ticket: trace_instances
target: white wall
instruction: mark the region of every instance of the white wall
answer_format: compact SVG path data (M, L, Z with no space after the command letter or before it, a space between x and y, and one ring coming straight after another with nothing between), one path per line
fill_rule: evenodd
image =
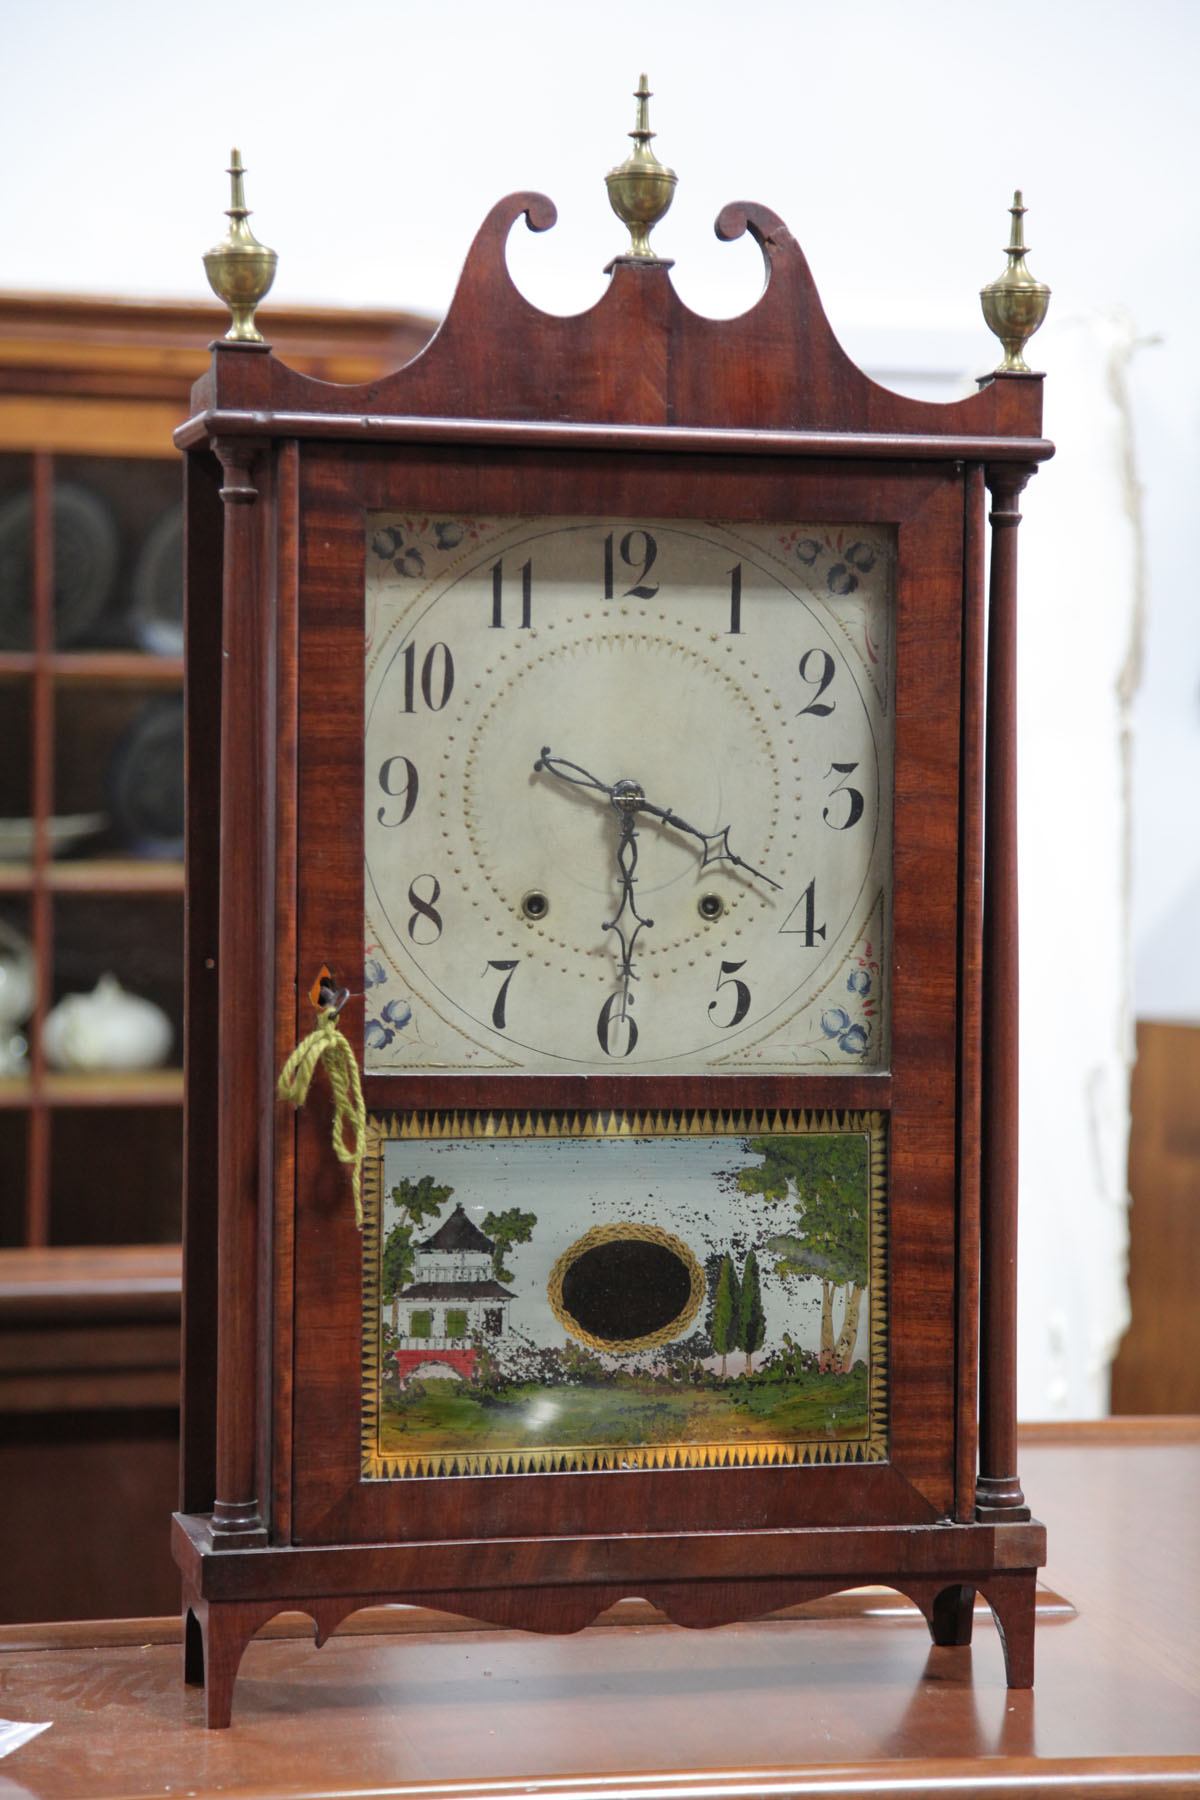
M1125 1272L1128 1072L1133 1049L1128 962L1130 883L1128 812L1131 706L1141 641L1139 604L1140 506L1131 461L1127 378L1134 344L1130 322L1124 313L1073 313L1062 308L1044 330L1037 361L1047 370L1046 429L1059 446L1056 460L1025 490L1019 627L1021 984L1021 1185L1019 1410L1022 1416L1090 1417L1107 1411L1108 1367L1127 1319Z
M658 151L681 175L676 207L655 238L688 304L711 313L741 311L759 291L760 262L750 242L719 247L710 224L723 202L744 196L775 207L806 249L835 328L867 361L924 366L940 342L972 374L993 366L998 354L978 315L977 288L1002 270L1012 188L1024 188L1032 271L1055 289L1051 318L1032 360L1048 369L1047 427L1061 451L1027 492L1023 547L1024 1024L1022 1410L1028 1415L1101 1411L1104 1365L1122 1322L1127 910L1131 903L1144 1015L1200 1018L1200 836L1193 823L1200 784L1200 633L1191 520L1200 479L1200 334L1196 330L1200 11L1191 0L1050 0L1020 17L949 0L850 0L821 10L788 0L604 0L388 4L383 0L260 0L258 7L201 13L160 0L42 0L35 9L7 1L4 12L0 285L10 288L194 297L204 292L199 254L223 232L228 147L243 149L256 232L280 253L275 298L444 311L469 238L492 200L518 186L549 191L562 215L554 233L514 238L513 268L533 300L563 312L591 303L622 240L600 178L626 151L637 72L650 72ZM1124 851L1128 770L1123 742L1131 707L1136 728L1133 897ZM1135 700L1139 605L1145 601L1144 680ZM1145 524L1145 586L1139 589L1138 480Z

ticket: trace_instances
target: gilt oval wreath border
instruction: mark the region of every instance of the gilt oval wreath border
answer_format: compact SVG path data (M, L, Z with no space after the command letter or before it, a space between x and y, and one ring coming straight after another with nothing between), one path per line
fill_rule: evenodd
M626 1222L592 1227L561 1254L552 1267L547 1286L548 1300L555 1317L569 1335L597 1350L614 1354L623 1354L662 1346L679 1336L695 1319L707 1294L707 1277L695 1254L683 1240L657 1226ZM678 1314L655 1332L634 1338L608 1339L599 1337L582 1326L565 1305L562 1291L565 1275L580 1257L600 1245L624 1240L654 1243L675 1255L688 1271L690 1283L688 1299Z

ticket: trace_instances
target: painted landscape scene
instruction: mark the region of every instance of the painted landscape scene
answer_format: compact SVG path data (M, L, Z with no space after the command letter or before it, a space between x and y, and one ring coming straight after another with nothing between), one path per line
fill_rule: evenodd
M880 1459L886 1451L883 1136L861 1115L843 1115L856 1123L838 1128L723 1136L607 1136L386 1139L381 1143L378 1203L368 1228L364 1474L377 1477L554 1469Z

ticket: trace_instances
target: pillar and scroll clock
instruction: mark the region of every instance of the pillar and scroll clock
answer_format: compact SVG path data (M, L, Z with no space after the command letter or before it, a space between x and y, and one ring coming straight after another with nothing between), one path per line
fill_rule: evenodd
M173 1543L183 1576L187 1676L206 1683L208 1723L227 1724L244 1644L278 1610L308 1611L321 1640L356 1607L403 1600L528 1630L569 1631L635 1594L689 1627L747 1618L847 1588L882 1582L912 1598L941 1645L968 1642L976 1591L997 1616L1012 1686L1032 1682L1035 1578L1045 1547L1017 1479L1015 1434L1016 978L1014 693L1017 496L1042 458L1041 385L1020 354L1047 301L1025 267L1018 195L1006 272L983 296L1006 359L972 397L937 405L887 393L854 367L831 333L800 247L765 206L726 206L718 237L753 236L765 259L765 292L743 317L713 321L687 310L647 238L676 182L651 151L643 79L632 154L607 180L632 239L597 306L575 318L543 315L510 282L504 246L518 219L544 232L556 213L537 192L502 199L478 231L444 325L410 365L364 387L327 385L276 362L253 321L274 262L249 231L236 152L230 233L209 268L235 313L185 424L190 788L184 1475ZM277 1101L275 1077L293 1047L341 1002L336 1024L362 1068L366 1115L360 1231L321 1078L297 1113Z

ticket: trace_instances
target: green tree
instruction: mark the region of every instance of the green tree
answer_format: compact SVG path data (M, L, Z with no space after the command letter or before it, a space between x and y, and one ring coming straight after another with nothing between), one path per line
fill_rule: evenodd
M536 1215L511 1207L500 1214L489 1212L484 1218L482 1230L494 1241L493 1260L494 1273L498 1281L509 1282L515 1278L505 1264L505 1256L513 1245L528 1242L537 1223Z
M424 1175L415 1183L405 1176L391 1191L391 1200L400 1213L399 1220L389 1232L384 1244L381 1265L381 1288L383 1301L392 1307L391 1325L394 1332L398 1331L398 1301L401 1291L411 1281L415 1252L414 1238L417 1229L423 1222L436 1216L453 1192L452 1186L435 1184L432 1176Z
M739 1285L736 1325L736 1343L746 1353L746 1375L753 1374L752 1356L762 1345L765 1334L765 1318L756 1255L752 1248L746 1257Z
M593 1351L569 1339L558 1354L558 1359L568 1381L598 1385L606 1385L606 1373L600 1358Z
M476 1357L471 1378L473 1382L480 1390L493 1395L500 1385L500 1370L499 1363L494 1351L483 1336L477 1331L472 1333L472 1343L476 1350Z
M863 1296L868 1286L869 1163L867 1138L859 1132L752 1138L746 1147L763 1160L739 1173L739 1185L745 1192L759 1193L771 1201L790 1199L800 1224L797 1232L777 1234L768 1240L778 1274L819 1279L823 1288L819 1369L849 1374ZM840 1330L834 1329L834 1298L841 1289L846 1290Z
M727 1253L722 1260L712 1306L711 1335L714 1352L722 1357L721 1376L726 1378L728 1353L738 1346L737 1321L739 1299L738 1282L731 1258Z

